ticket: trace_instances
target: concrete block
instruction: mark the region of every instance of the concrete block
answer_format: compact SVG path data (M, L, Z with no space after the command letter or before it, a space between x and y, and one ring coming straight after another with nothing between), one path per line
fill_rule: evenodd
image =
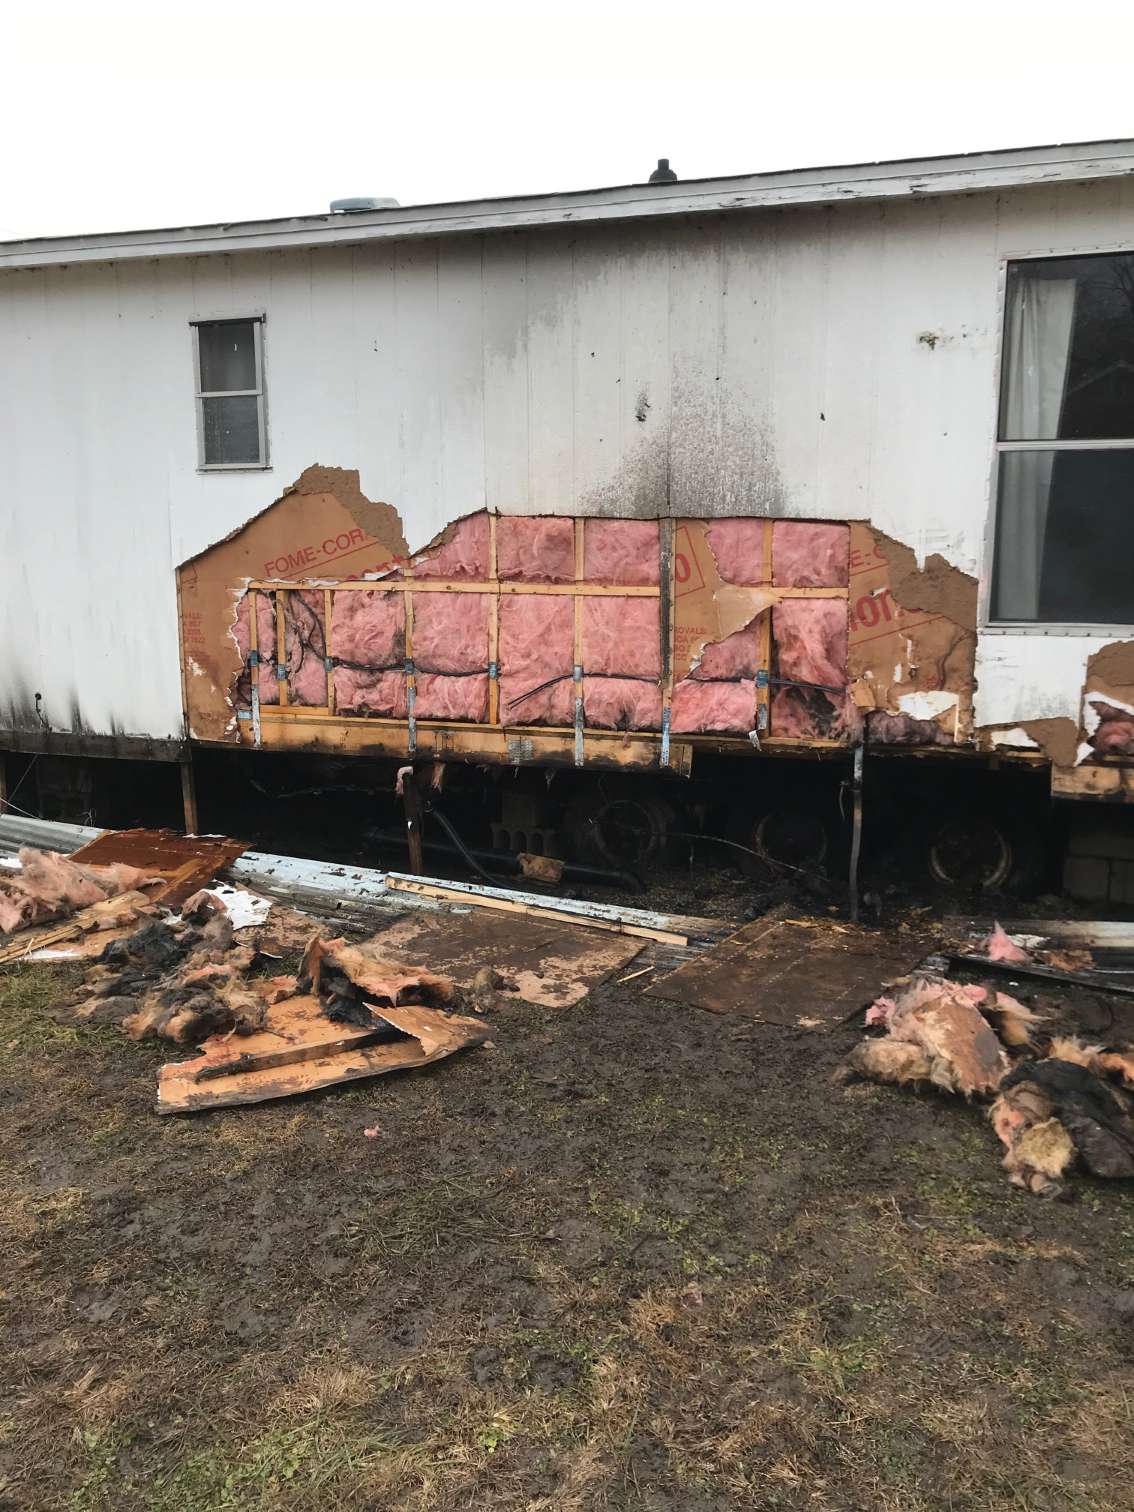
M1134 816L1124 811L1112 811L1102 816L1096 813L1076 815L1073 819L1068 847L1070 855L1109 858L1134 859Z
M1064 888L1070 896L1087 901L1107 901L1110 882L1110 863L1103 858L1068 855L1064 868Z

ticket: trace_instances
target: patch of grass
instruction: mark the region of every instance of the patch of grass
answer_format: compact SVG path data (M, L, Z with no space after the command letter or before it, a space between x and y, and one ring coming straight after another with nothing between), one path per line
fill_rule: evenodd
M82 975L81 967L69 964L27 963L0 967L0 1046L8 1053L31 1059L56 1059L71 1055L81 1045L98 1043L99 1031L56 1018L61 1005L71 1002Z
M355 1490L384 1458L405 1448L395 1437L320 1417L296 1424L269 1428L245 1443L218 1444L193 1451L151 1480L139 1478L131 1468L131 1440L120 1430L81 1436L86 1463L81 1480L67 1502L68 1512L114 1512L126 1502L152 1512L267 1512L283 1506L326 1506L338 1489Z

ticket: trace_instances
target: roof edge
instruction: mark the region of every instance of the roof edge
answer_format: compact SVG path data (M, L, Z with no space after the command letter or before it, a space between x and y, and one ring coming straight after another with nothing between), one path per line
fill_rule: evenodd
M1079 182L1134 174L1134 140L1126 139L841 166L790 170L715 178L393 208L372 212L307 216L234 223L19 240L0 244L0 268L19 269L85 262L102 262L367 243L376 240L643 219L1007 189L1040 183Z

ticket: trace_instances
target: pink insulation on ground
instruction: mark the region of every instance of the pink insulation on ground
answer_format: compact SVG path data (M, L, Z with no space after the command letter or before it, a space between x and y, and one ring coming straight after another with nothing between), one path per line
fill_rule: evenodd
M325 602L322 590L304 590L287 593L285 600L285 632L287 655L289 702L299 705L321 707L327 704L327 674L325 664L326 650L324 620Z
M539 595L506 595L501 598L499 613L499 641L501 720L504 724L540 724L571 725L574 717L573 654L574 632L574 610L571 596ZM531 691L550 681L551 685L537 693Z
M673 689L671 727L675 733L715 732L724 733L746 733L756 727L756 690L754 681L724 682L686 678L676 683Z
M662 697L659 681L662 669L659 601L646 598L611 597L584 598L582 610L582 664L584 671L584 700L585 720L588 725L626 729L658 728L661 719Z
M498 576L505 581L517 581L563 583L574 581L574 528L572 519L556 516L502 517L497 522L497 554Z
M414 595L413 650L416 678L415 716L424 719L483 720L487 715L488 693L488 636L490 597L483 593L423 593Z
M660 583L659 528L657 521L633 521L590 519L584 525L584 579L590 583L620 586L656 586Z
M274 596L257 591L257 634L259 658L259 699L261 704L273 705L279 702L279 685L275 674L276 654L276 628ZM242 670L237 679L234 702L238 709L250 709L252 680L248 664L250 649L250 594L245 593L238 602L232 633L240 653Z
M758 586L768 583L768 575L764 563L766 522L761 519L723 519L710 522L706 527L705 538L715 560L721 577L728 583L743 586Z
M843 587L849 583L849 527L842 524L828 524L794 521L776 521L773 527L773 585L780 587Z
M779 688L773 696L771 710L771 734L799 738L839 738L860 718L844 690L847 683L848 608L844 599L800 599L781 602L773 611L773 638L775 650L775 676L783 681L817 686Z
M484 581L489 577L489 556L490 532L489 517L485 511L457 521L448 540L437 550L413 557L413 577L420 578Z
M406 715L405 678L403 668L405 652L405 607L402 593L377 590L342 590L333 595L331 649L335 662L334 679L337 711L341 712L402 718Z

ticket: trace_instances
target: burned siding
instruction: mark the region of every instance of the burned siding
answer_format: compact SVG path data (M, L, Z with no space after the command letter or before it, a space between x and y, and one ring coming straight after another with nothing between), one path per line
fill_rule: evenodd
M754 518L864 522L926 564L936 557L969 578L981 569L994 435L1000 256L1051 247L1056 222L1063 246L1134 243L1134 206L1115 182L897 201L733 213L683 220L484 234L329 249L234 254L0 275L0 330L22 360L0 372L0 417L13 519L0 574L0 707L34 730L36 692L54 730L77 699L85 732L178 739L182 716L174 569L234 534L319 457L354 473L353 504L332 487L343 526L391 550L419 551L455 521L480 511L655 520ZM271 473L198 474L188 322L264 311ZM1106 642L1081 639L1069 654L1051 639L980 635L976 722L1006 732L1026 721L1079 716L1086 658ZM942 615L967 635L928 678L921 646L896 680L859 633L888 626L849 624L856 708L902 712L963 737L968 717L962 683L971 622L941 603L922 612ZM300 519L277 545L282 557L311 545ZM370 519L364 500L387 500L399 521ZM227 686L219 663L205 677ZM189 653L195 624L182 617Z

